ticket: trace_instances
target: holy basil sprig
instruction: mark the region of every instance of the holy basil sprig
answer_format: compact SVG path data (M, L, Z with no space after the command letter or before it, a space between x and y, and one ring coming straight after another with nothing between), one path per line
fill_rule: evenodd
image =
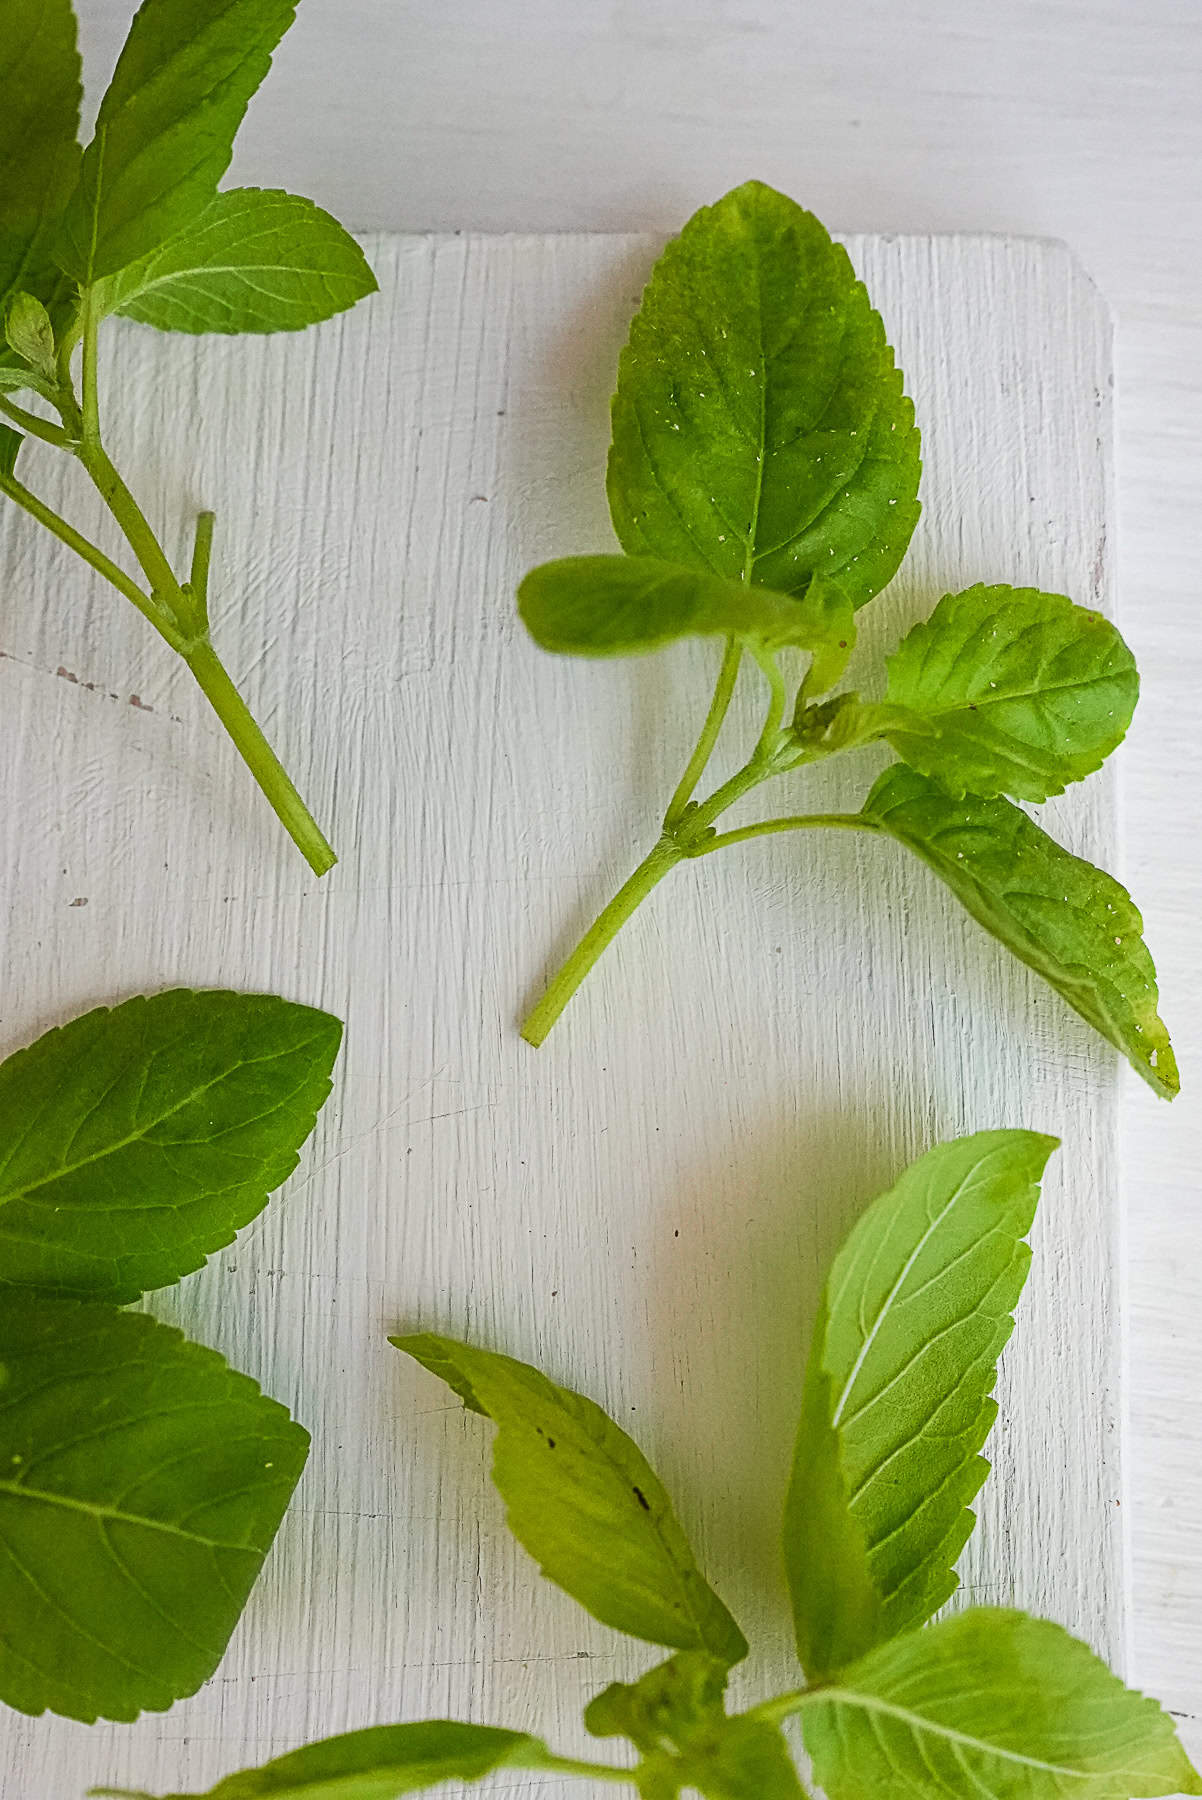
M1044 977L1167 1098L1179 1083L1137 910L1115 879L1068 854L1013 802L1041 802L1096 770L1123 738L1138 696L1138 676L1128 647L1108 620L1060 595L1004 585L978 585L945 597L888 659L885 699L870 704L851 691L833 695L855 644L855 615L897 571L918 518L919 440L912 408L879 319L844 253L813 216L768 187L750 182L694 216L656 265L620 361L607 480L611 517L625 555L571 557L536 567L519 587L519 613L538 644L553 652L595 657L647 652L685 636L714 636L724 645L716 689L693 753L667 808L660 839L575 948L524 1022L523 1036L539 1045L605 946L648 893L678 864L765 835L825 826L890 835L928 863L983 926ZM855 813L788 814L723 831L717 821L759 784L871 741L889 744L899 757ZM760 736L743 767L697 800L744 661L750 659L767 689L767 710ZM784 658L800 650L810 661L791 698Z
M120 314L165 331L238 333L296 330L329 318L374 290L376 282L359 248L337 222L309 201L280 192L246 189L218 192L242 118L295 11L291 0L145 0L136 16L85 150L77 142L82 89L71 0L8 0L0 10L0 323L0 490L79 555L136 606L187 665L280 819L317 875L331 868L336 858L226 671L211 641L208 590L213 514L200 514L188 574L178 574L102 442L98 375L98 328L109 314ZM73 455L99 492L142 573L138 581L17 478L17 458L28 436Z
M1202 1793L1202 1784L1159 1705L1127 1689L1088 1648L1058 1625L1009 1608L977 1606L929 1623L957 1585L953 1566L975 1522L969 1506L989 1468L980 1453L997 1411L991 1393L1029 1263L1027 1236L1052 1138L1017 1130L981 1133L934 1148L868 1209L839 1252L822 1296L806 1378L784 1533L785 1562L805 1685L732 1714L724 1700L729 1671L748 1651L743 1635L701 1572L662 1486L636 1446L594 1403L514 1359L426 1333L392 1340L497 1426L493 1470L513 1531L548 1576L603 1622L676 1653L632 1683L612 1683L587 1705L583 1722L595 1738L625 1740L623 1764L561 1757L526 1732L440 1720L379 1726L321 1741L220 1781L206 1800L388 1800L445 1782L519 1769L578 1775L632 1786L644 1800L674 1800L686 1789L712 1800L804 1800L808 1793L781 1727L796 1720L816 1779L830 1800L876 1795L1003 1800L1128 1800L1132 1796Z
M120 1307L200 1266L256 1215L293 1168L327 1093L342 1026L328 1015L269 996L173 991L95 1011L45 1035L0 1065L0 1616L0 1700L24 1712L127 1721L194 1692L218 1666L308 1457L308 1433L250 1379L172 1328Z

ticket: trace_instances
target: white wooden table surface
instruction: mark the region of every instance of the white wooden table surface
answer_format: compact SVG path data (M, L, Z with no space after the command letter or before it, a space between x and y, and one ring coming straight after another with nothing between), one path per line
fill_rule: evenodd
M931 1141L1006 1123L1054 1130L1064 1141L1046 1180L1021 1331L1005 1356L980 1529L961 1564L965 1596L1031 1606L1124 1660L1116 1258L1118 1058L1041 983L986 937L898 847L853 838L778 839L681 874L649 902L541 1052L520 1042L515 1017L557 954L653 836L717 666L713 644L608 666L543 655L518 626L512 592L520 572L554 550L609 542L602 478L613 362L659 241L646 236L466 236L370 238L381 294L319 335L197 343L125 325L111 331L100 400L118 459L174 541L181 493L217 508L214 632L343 852L329 878L309 879L179 669L132 611L11 512L0 522L0 582L10 610L0 674L0 767L23 804L0 813L4 1047L98 999L178 981L270 989L329 1006L348 1026L335 1090L298 1179L238 1245L152 1304L291 1402L314 1433L313 1456L268 1568L216 1678L165 1716L94 1728L0 1712L0 1791L7 1800L73 1800L95 1778L154 1791L188 1789L328 1732L399 1716L501 1719L577 1744L581 1697L653 1659L556 1596L508 1537L483 1474L488 1432L384 1343L388 1329L434 1326L530 1357L608 1404L645 1442L756 1649L737 1691L776 1692L796 1678L779 1564L779 1517L809 1316L834 1245L868 1198ZM941 590L1005 569L1110 609L1110 323L1094 289L1062 246L982 238L865 237L848 245L888 323L924 426L925 510L903 574L863 619L850 679L860 680ZM1113 783L1107 771L1048 806L1050 828L1080 854L1113 862ZM101 506L55 452L28 447L25 478L95 537ZM808 775L806 805L855 807L883 754L877 748ZM738 693L720 760L759 729L754 681ZM204 420L180 438L170 426L205 383ZM963 513L964 469L989 470L988 494Z
M1066 238L1096 276L1118 316L1119 616L1142 666L1143 702L1125 751L1127 871L1144 911L1182 1069L1184 1098L1170 1111L1129 1081L1123 1133L1127 1173L1130 1314L1129 1456L1135 1672L1182 1716L1187 1741L1202 1752L1202 1427L1196 1392L1202 1360L1202 1107L1202 969L1195 928L1202 871L1202 755L1194 729L1202 665L1202 33L1197 0L907 0L862 0L825 8L780 0L612 0L587 6L555 0L441 0L308 0L246 130L235 175L312 194L360 228L672 230L698 204L752 173L786 188L839 229L1014 231ZM86 48L98 70L114 55L127 12L124 0L81 0Z

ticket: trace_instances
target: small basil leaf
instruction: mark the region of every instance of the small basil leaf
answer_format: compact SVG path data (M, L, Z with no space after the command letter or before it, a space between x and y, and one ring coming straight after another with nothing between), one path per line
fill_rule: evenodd
M668 1743L680 1749L699 1733L710 1733L725 1717L724 1698L729 1674L726 1662L703 1651L682 1651L632 1683L611 1683L588 1703L583 1716L587 1731L599 1738L625 1736L645 1755Z
M978 1133L937 1147L916 1161L863 1215L840 1250L826 1281L813 1340L786 1516L785 1551L801 1661L811 1679L823 1678L886 1639L927 1621L958 1586L953 1566L975 1522L968 1507L989 1468L979 1453L997 1412L991 1393L1031 1257L1023 1240L1034 1216L1040 1175L1057 1140L1019 1129Z
M1095 771L1122 740L1136 704L1139 684L1133 656L1114 626L1099 613L1076 606L1065 596L1009 587L980 585L942 599L929 619L912 630L888 661L888 701L912 712L923 727L918 734L902 729L888 734L900 757L958 797L970 792L1040 802Z
M194 1692L215 1670L254 1584L305 1462L309 1437L282 1408L221 1359L147 1316L9 1291L0 1292L0 1362L6 1369L0 1432L0 1699L23 1713L50 1711L82 1721L132 1719Z
M1171 1100L1179 1090L1179 1078L1169 1036L1159 1016L1155 968L1141 935L1143 922L1127 891L1111 876L1065 851L1015 806L1003 798L955 800L918 772L895 764L879 778L861 810L866 823L897 838L934 870L981 925L1051 984L1086 1021L1121 1052L1156 1093Z
M918 516L919 438L881 322L845 255L814 216L760 182L749 182L693 216L654 269L620 363L608 473L610 509L619 539L629 554L659 556L725 577L796 593L817 573L836 579L855 608L872 598L890 579L902 559Z
M268 71L272 53L294 17L295 0L143 0L100 106L93 140L84 153L79 181L67 207L58 247L63 269L85 286L130 264L173 237L209 204L230 160L233 142L249 101Z
M722 635L773 648L796 645L822 658L824 678L855 639L850 605L833 583L817 582L797 597L645 556L594 555L564 558L538 566L525 577L518 590L519 613L535 641L546 650L577 655L604 656L649 652L688 635ZM831 646L832 635L845 639Z
M197 333L267 333L299 329L326 320L376 289L376 281L360 248L336 220L308 200L275 190L236 189L220 193L182 233L100 284L99 310L119 313L159 329Z
M126 1303L195 1269L262 1210L270 1193L291 1173L326 1095L343 1028L330 1015L270 996L176 990L94 1011L44 1035L0 1064L0 1290L5 1283Z
M601 1621L635 1637L674 1648L706 1650L729 1665L745 1657L748 1645L727 1610L702 1577L664 1489L634 1442L593 1401L556 1385L527 1364L429 1333L389 1340L449 1384L470 1409L484 1413L497 1425L493 1478L507 1505L510 1530L539 1563L542 1571Z
M980 1796L980 1800L1043 1800L1118 1800L1176 1794L1202 1795L1202 1784L1176 1737L1172 1721L1155 1702L1128 1689L1086 1647L1059 1626L1012 1611L980 1607L895 1640L843 1672L836 1685L812 1695L802 1711L804 1739L818 1781L830 1800L859 1800L867 1794L924 1800L934 1792Z
M15 294L9 302L5 318L5 338L12 353L37 374L51 381L57 378L53 324L43 304L33 295L20 291Z
M165 1796L163 1800L392 1800L448 1780L475 1781L500 1768L537 1769L546 1753L543 1743L523 1733L453 1721L433 1720L406 1724L371 1727L316 1742L253 1769L233 1773L202 1794ZM115 1796L115 1800L153 1800L152 1796L105 1788L91 1790L94 1794Z

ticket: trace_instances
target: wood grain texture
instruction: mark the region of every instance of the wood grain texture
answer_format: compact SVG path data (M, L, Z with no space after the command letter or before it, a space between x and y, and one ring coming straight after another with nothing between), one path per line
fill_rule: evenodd
M1202 676L1199 594L1202 553L1202 45L1196 0L960 0L862 0L823 9L771 0L611 0L589 7L552 1L305 0L240 138L233 178L307 192L361 229L508 231L674 230L693 209L753 174L772 181L845 230L1018 233L1068 241L1098 280L1115 313L1117 465L1121 531L1112 548L1123 627L1141 668L1142 702L1117 764L1125 786L1124 849L1159 967L1185 1095L1170 1111L1135 1080L1125 1082L1122 1123L1130 1334L1128 1525L1132 1539L1134 1673L1177 1711L1197 1761L1202 1760L1202 1419L1197 1400L1202 1354L1202 1105L1202 971L1197 925L1202 884L1202 739L1194 728ZM130 0L78 0L88 66L102 77L128 26Z
M640 913L540 1054L515 1035L521 1004L652 838L707 698L712 651L593 666L542 656L517 628L511 593L534 559L610 546L601 481L615 356L656 246L646 238L468 238L372 240L382 295L316 337L198 345L117 327L104 396L114 443L171 544L187 539L182 505L217 507L215 636L344 859L321 885L307 877L193 691L128 607L15 517L3 519L0 745L13 804L3 814L4 1051L92 1003L179 981L272 988L348 1019L339 1083L298 1177L240 1244L153 1308L229 1354L311 1425L315 1450L294 1510L219 1676L194 1700L128 1728L0 1718L0 1790L7 1800L76 1795L92 1780L183 1789L322 1733L380 1719L448 1712L533 1727L570 1750L585 1697L650 1660L577 1612L512 1547L487 1479L488 1431L383 1342L396 1327L447 1329L531 1359L601 1401L640 1438L757 1652L740 1686L791 1679L777 1531L807 1333L821 1271L859 1208L933 1139L1008 1122L1059 1132L1021 1329L1004 1362L994 1475L964 1572L969 1594L1043 1609L1123 1660L1118 1444L1116 1059L1056 997L986 939L900 849L836 835L763 843L674 875ZM896 343L925 429L925 513L902 577L863 620L862 667L950 587L1008 577L1110 608L1109 325L1093 288L1060 247L985 239L849 241ZM1076 851L1113 860L1112 787L1103 775L1045 809L1049 825ZM24 477L98 533L97 511L48 452L31 451ZM816 807L852 805L878 763L869 751L808 781ZM759 727L750 683L730 727L734 739Z

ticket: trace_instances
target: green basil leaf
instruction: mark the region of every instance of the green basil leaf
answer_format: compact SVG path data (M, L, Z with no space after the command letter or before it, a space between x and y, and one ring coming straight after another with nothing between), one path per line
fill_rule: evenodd
M266 333L300 329L328 319L376 289L376 281L359 246L337 221L310 201L278 191L247 188L220 193L182 233L100 284L100 311L117 312L158 329L198 333Z
M76 40L76 22L70 0L5 0L0 9L0 309L19 288L32 290L45 300L44 284L50 276L49 233L75 182L80 155L77 140L81 94L80 63Z
M487 1415L497 1426L493 1478L507 1505L509 1528L540 1565L541 1571L604 1623L640 1639L678 1649L706 1650L730 1665L745 1657L748 1645L727 1610L702 1577L664 1489L637 1446L594 1402L555 1384L527 1364L429 1333L389 1340L448 1384L469 1409Z
M997 1413L991 1390L1031 1257L1023 1240L1032 1223L1042 1171L1057 1140L1025 1130L980 1132L936 1147L908 1168L890 1191L878 1198L854 1227L831 1267L821 1300L810 1358L785 1524L785 1555L801 1660L811 1680L826 1676L886 1639L927 1621L959 1585L953 1566L975 1523L969 1507L989 1468L979 1453Z
M799 592L817 572L835 578L855 608L872 598L896 572L918 518L919 438L884 329L846 255L814 216L760 182L750 182L694 215L657 263L621 358L608 471L609 504L618 538L630 555L652 555L785 592Z
M326 1739L272 1760L257 1768L232 1774L201 1795L170 1795L163 1800L391 1800L449 1780L475 1781L500 1768L537 1768L547 1753L543 1743L523 1733L453 1721L434 1720L415 1723L372 1727ZM152 1796L105 1788L91 1791L120 1800L153 1800Z
M632 1684L614 1683L597 1695L585 1709L585 1727L596 1737L624 1736L634 1743L642 1758L639 1787L648 1800L674 1800L681 1788L695 1789L709 1800L805 1800L796 1771L778 1727L746 1716L727 1717L724 1700L728 1671L724 1662L703 1652L685 1651L656 1667Z
M1142 920L1127 891L1111 876L1064 850L1013 804L1003 798L952 800L938 784L897 764L883 773L866 799L861 815L868 826L887 832L929 864L981 925L1051 984L1086 1021L1119 1050L1157 1093L1171 1100L1179 1090L1179 1078L1169 1036L1157 1013L1158 997L1154 965L1142 938Z
M861 1800L862 1796L888 1794L892 1800L927 1800L934 1792L978 1796L980 1800L1134 1800L1138 1797L1202 1793L1202 1784L1178 1742L1172 1722L1156 1703L1129 1690L1084 1645L1055 1624L1011 1611L981 1607L893 1641L844 1672L837 1685L807 1698L802 1715L805 1744L818 1781L831 1800Z
M1139 682L1133 656L1114 626L1099 613L1076 606L1066 597L1030 589L980 585L942 599L929 619L912 630L889 659L887 700L915 714L919 733L903 729L888 734L901 758L959 798L968 792L1040 802L1098 769L1124 736L1137 702Z
M822 658L822 679L849 655L855 634L851 605L834 584L817 579L797 597L711 575L651 557L596 555L564 558L538 566L525 577L518 589L519 613L535 641L545 650L588 656L623 655L654 650L687 635L722 635L773 648L796 645Z
M343 1028L326 1013L269 996L175 990L94 1011L44 1035L0 1066L0 1283L127 1303L194 1270L264 1208L269 1194L291 1173L326 1095Z
M53 326L45 307L36 297L20 290L10 300L5 318L5 336L9 348L18 359L37 374L51 381L57 377Z
M585 1729L598 1738L625 1736L645 1755L668 1743L679 1749L700 1733L708 1736L724 1719L728 1664L704 1651L683 1651L653 1668L633 1683L612 1682L589 1702L584 1711Z
M682 1760L687 1783L709 1800L808 1800L780 1728L752 1717L729 1718L710 1746Z
M305 1462L309 1436L282 1408L215 1354L147 1316L9 1291L0 1294L0 1520L0 1699L23 1713L53 1712L89 1723L99 1717L128 1721L194 1692L215 1670L254 1584Z
M93 140L84 153L79 181L67 207L58 247L63 269L85 286L117 271L161 245L196 218L211 201L231 158L233 141L249 101L268 71L272 53L294 17L295 0L143 0L100 106Z

